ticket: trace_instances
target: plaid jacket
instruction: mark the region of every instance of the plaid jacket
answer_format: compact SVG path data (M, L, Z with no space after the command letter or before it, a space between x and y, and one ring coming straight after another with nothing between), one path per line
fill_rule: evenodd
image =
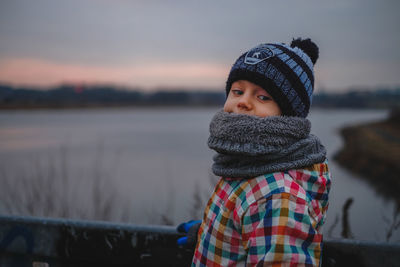
M328 170L327 161L307 168L269 174L250 179L237 179L221 178L214 191L206 207L203 220L198 233L198 241L193 259L192 266L319 266L322 244L322 228L328 206L328 195L330 187L330 175Z

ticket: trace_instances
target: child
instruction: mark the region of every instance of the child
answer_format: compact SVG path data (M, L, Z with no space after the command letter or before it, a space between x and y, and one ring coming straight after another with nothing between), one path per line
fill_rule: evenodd
M223 109L214 116L210 125L209 147L217 152L212 169L214 174L221 177L205 209L204 216L197 235L197 241L192 266L319 266L322 246L322 228L328 206L328 196L330 185L330 174L328 169L325 149L317 137L310 134L311 123L306 119L311 103L314 82L313 67L318 57L318 47L309 39L304 40L296 39L289 46L282 43L261 44L240 56L232 67L226 85L227 98Z

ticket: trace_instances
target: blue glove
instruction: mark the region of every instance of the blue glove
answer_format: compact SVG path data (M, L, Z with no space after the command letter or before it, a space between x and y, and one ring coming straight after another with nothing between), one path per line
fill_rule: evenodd
M182 237L177 240L177 244L180 246L183 246L191 248L195 246L197 242L197 235L199 228L201 224L201 220L191 220L191 221L183 223L182 223L177 227L177 231L183 233L184 233L188 234L184 237Z

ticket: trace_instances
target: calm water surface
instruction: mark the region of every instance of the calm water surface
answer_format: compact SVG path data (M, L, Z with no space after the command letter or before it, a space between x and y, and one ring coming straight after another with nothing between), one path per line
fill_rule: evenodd
M67 202L68 216L76 218L98 218L94 206L110 204L108 219L116 221L122 220L142 224L177 223L200 216L215 181L210 169L213 152L207 148L208 126L217 109L188 109L174 108L170 109L120 109L5 111L0 112L0 181L3 185L0 197L0 213L47 215L46 209L37 206L53 203L47 210ZM385 241L388 223L393 217L394 203L375 193L374 189L362 179L337 165L332 156L343 144L337 130L342 126L382 119L387 116L387 111L367 110L316 110L309 115L312 125L312 132L318 136L327 148L333 180L328 217L324 231L328 237L340 237L341 229L342 207L347 199L352 197L354 201L349 213L351 230L356 239ZM400 231L397 231L390 241L400 241ZM26 204L36 198L36 209ZM40 193L35 195L35 189Z

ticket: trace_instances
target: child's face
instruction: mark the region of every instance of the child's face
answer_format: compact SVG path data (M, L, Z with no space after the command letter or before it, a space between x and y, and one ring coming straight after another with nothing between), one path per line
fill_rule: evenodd
M257 85L253 83L246 80L240 80L233 83L230 91L224 106L224 110L225 112L241 114L253 115L261 117L277 116L282 114L280 109L278 105L272 98L264 89Z

